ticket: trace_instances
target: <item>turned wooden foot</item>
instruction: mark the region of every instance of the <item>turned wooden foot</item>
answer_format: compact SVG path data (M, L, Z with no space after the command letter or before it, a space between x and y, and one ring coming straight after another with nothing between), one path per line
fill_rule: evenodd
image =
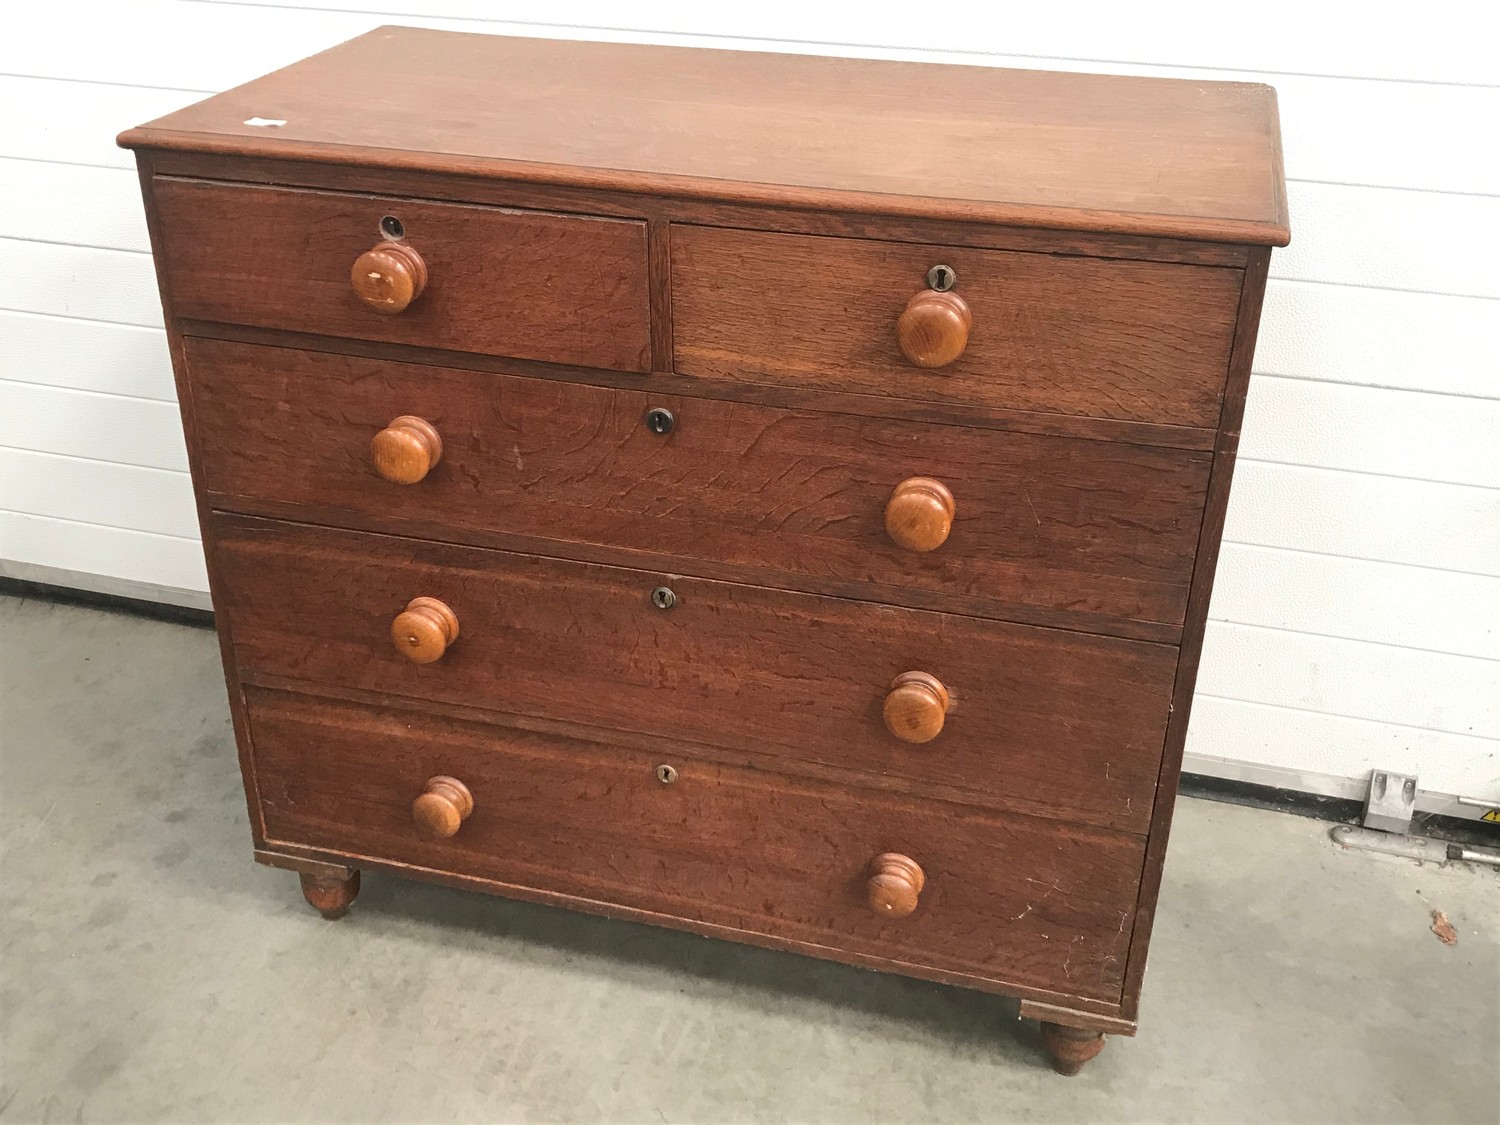
M358 894L360 883L359 870L353 870L347 877L327 876L302 873L300 877L302 892L307 902L321 913L324 918L332 920L342 917L346 913Z
M1102 1032L1087 1030L1045 1022L1041 1022L1041 1033L1044 1046L1053 1059L1054 1068L1058 1073L1070 1076L1078 1074L1086 1063L1098 1055L1104 1047L1104 1036Z

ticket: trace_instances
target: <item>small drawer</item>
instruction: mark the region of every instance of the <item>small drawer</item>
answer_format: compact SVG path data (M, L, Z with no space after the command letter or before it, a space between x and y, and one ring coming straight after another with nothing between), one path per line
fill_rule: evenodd
M465 706L715 747L734 752L886 776L919 790L931 782L970 800L1138 833L1148 830L1178 650L1166 646L660 573L238 517L216 517L211 525L222 600L240 674L251 683L295 681Z
M675 369L690 375L982 407L1216 428L1242 281L1237 269L899 243L674 225L671 246ZM953 286L945 295L928 288L928 275L939 266L950 271L938 283Z
M642 222L363 195L163 178L154 181L164 275L172 308L180 317L628 371L649 370L649 312L645 228Z
M873 959L963 975L969 984L1010 984L1113 1002L1119 999L1143 859L1143 841L1119 834L688 759L664 749L656 753L250 688L246 703L266 836L272 841L487 880L501 893L565 895L606 907L623 907L754 941L757 934L835 959Z
M1210 465L1207 453L803 411L192 338L185 348L206 488L214 507L231 510L273 503L305 507L311 522L399 521L422 536L463 539L491 531L752 568L778 585L787 574L832 591L899 601L922 595L955 596L950 608L968 608L975 599L1033 611L1033 619L1097 626L1099 617L1181 626Z

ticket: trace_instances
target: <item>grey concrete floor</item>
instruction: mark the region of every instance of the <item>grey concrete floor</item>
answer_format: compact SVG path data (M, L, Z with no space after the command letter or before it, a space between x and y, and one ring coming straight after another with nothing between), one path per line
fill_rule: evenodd
M370 874L349 917L329 924L303 905L293 875L254 865L213 637L207 630L34 600L0 597L0 838L4 1121L338 1121L1495 1122L1500 1101L1500 881L1492 873L1436 869L1336 852L1319 822L1189 799L1179 806L1137 1039L1115 1039L1078 1079L1052 1075L1012 1005L980 994ZM1452 948L1429 932L1430 909L1444 909L1460 933Z

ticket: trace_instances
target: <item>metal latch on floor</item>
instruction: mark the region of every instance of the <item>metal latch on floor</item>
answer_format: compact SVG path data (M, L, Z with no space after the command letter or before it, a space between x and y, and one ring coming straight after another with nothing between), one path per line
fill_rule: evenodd
M1343 847L1430 862L1466 861L1500 866L1500 853L1410 834L1418 790L1416 776L1377 770L1372 771L1361 825L1338 824L1330 832L1332 839ZM1461 803L1477 806L1481 803L1459 797Z

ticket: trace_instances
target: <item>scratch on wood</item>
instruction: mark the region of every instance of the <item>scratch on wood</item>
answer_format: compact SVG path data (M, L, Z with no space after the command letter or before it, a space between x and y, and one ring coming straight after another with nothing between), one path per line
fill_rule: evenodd
M1040 519L1029 495L1029 492L1023 483L1022 492L1024 497L1036 523L1040 525L1042 521Z
M1052 894L1060 886L1060 879L1054 881L1048 889L1034 902L1027 905L1020 914L1014 916L1012 920L1020 920L1029 914L1035 906L1039 904ZM1038 881L1028 878L1027 883L1035 883Z

